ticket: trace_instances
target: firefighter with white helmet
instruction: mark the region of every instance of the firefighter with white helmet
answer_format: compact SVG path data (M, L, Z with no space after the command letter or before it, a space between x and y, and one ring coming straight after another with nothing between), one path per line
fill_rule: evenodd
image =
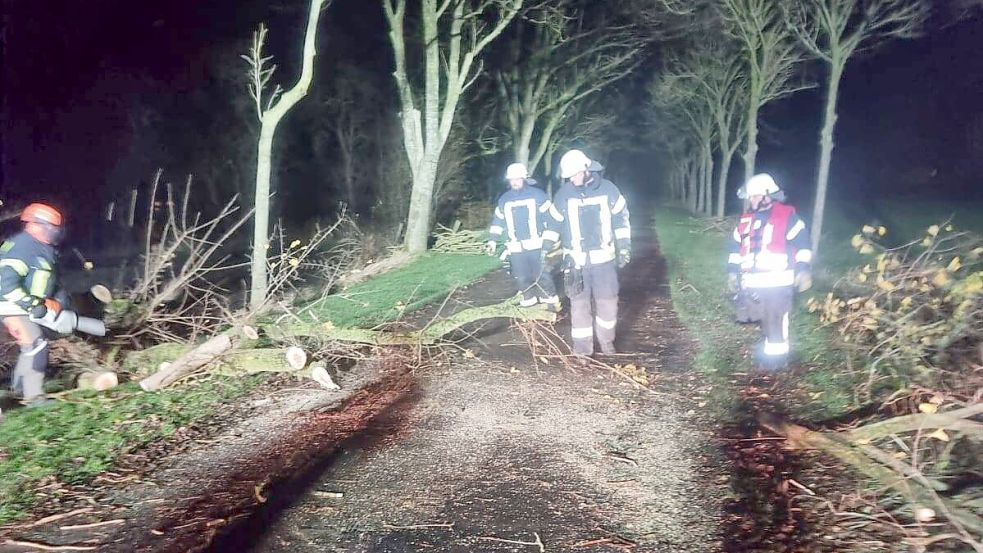
M748 203L748 211L742 214L733 235L728 262L728 288L735 294L739 322L760 322L764 338L757 351L758 367L765 372L785 369L789 353L789 320L795 290L806 291L812 286L811 268L812 258L809 235L804 222L797 214L795 208L785 203L784 193L770 175L763 173L752 176L737 194Z
M630 260L631 253L630 246L631 234L627 203L617 186L602 176L603 167L580 150L573 149L565 153L560 160L560 176L565 182L557 192L549 212L552 218L551 228L543 237L549 242L561 242L564 256L564 284L570 301L573 350L583 361L594 353L595 336L603 354L616 354L615 345L619 287L617 270L624 267Z
M508 256L510 272L521 295L520 305L527 307L542 303L555 312L559 307L559 300L550 272L544 269L545 252L543 246L549 210L552 204L547 196L529 176L527 168L521 163L512 163L506 168L505 179L510 188L498 200L489 230L489 239L486 244L486 252L491 256L496 250L498 241L504 237L506 246L502 256Z

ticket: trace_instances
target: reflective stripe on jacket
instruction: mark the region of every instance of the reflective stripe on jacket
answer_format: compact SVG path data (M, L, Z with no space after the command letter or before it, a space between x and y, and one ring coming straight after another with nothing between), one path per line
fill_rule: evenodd
M774 202L767 210L742 214L737 227L733 233L733 240L728 261L731 272L740 272L742 286L749 288L761 288L793 285L796 268L800 270L808 268L812 260L808 234L804 222L796 213L794 207L778 202Z
M33 307L53 295L57 287L55 271L56 259L54 250L50 245L44 244L25 232L22 232L0 244L0 316L11 315L24 315Z
M499 240L504 234L508 251L512 253L542 249L547 224L548 212L552 204L544 191L528 183L518 190L509 190L500 196L495 209L489 231L490 240Z
M551 219L550 230L543 237L549 242L560 241L566 255L578 266L604 263L616 260L618 251L630 249L631 234L629 212L626 200L615 184L593 173L591 179L583 186L578 187L569 182L565 183L554 197L553 206L550 210Z

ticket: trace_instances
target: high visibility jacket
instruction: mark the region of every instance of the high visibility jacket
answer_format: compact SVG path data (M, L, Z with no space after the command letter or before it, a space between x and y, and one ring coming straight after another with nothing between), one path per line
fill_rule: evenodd
M547 213L552 204L544 191L530 184L527 184L518 190L511 189L501 195L497 203L489 230L490 239L498 241L504 234L507 248L510 253L538 250L543 247L543 238L547 225Z
M561 241L565 256L569 256L578 267L593 265L614 261L617 257L617 251L630 250L631 232L627 202L616 185L593 172L590 181L579 187L567 181L555 195L550 213L551 221L550 229L543 235L547 242Z
M769 209L742 214L734 231L728 263L730 272L741 273L742 286L749 288L765 288L794 285L795 270L807 270L812 260L809 237L804 221L797 215L794 207L775 201Z
M0 316L19 315L27 314L32 307L44 302L45 299L53 296L57 288L56 269L56 255L53 247L38 240L25 232L21 232L0 244Z

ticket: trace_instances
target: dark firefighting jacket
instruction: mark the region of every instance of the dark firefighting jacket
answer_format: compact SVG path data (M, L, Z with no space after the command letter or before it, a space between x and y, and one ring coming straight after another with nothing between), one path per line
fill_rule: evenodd
M57 264L55 251L53 247L37 240L26 232L21 232L0 244L0 316L19 315L27 314L31 308L43 302L46 298L53 297L57 288L56 268Z
M529 184L518 190L508 190L499 198L489 230L490 239L498 241L505 234L506 248L511 253L539 250L543 247L543 239L549 218L547 214L552 204L543 190Z
M592 173L590 181L579 187L569 182L564 183L555 196L550 211L550 229L543 235L547 242L560 241L565 254L579 267L615 261L620 251L630 250L631 232L627 204L619 189L610 181L603 178L598 173Z

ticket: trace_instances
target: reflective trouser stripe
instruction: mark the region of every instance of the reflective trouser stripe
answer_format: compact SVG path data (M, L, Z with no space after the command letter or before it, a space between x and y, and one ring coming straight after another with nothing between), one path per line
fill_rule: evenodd
M575 327L571 329L571 334L574 339L589 338L593 337L594 333L592 327L587 327L579 328Z
M787 355L790 350L789 342L772 343L766 339L764 344L763 351L764 355L769 356L778 356Z
M616 336L616 329L618 305L618 299L616 297L603 299L599 298L595 298L596 315L595 318L596 331L599 342L603 344L613 344Z

